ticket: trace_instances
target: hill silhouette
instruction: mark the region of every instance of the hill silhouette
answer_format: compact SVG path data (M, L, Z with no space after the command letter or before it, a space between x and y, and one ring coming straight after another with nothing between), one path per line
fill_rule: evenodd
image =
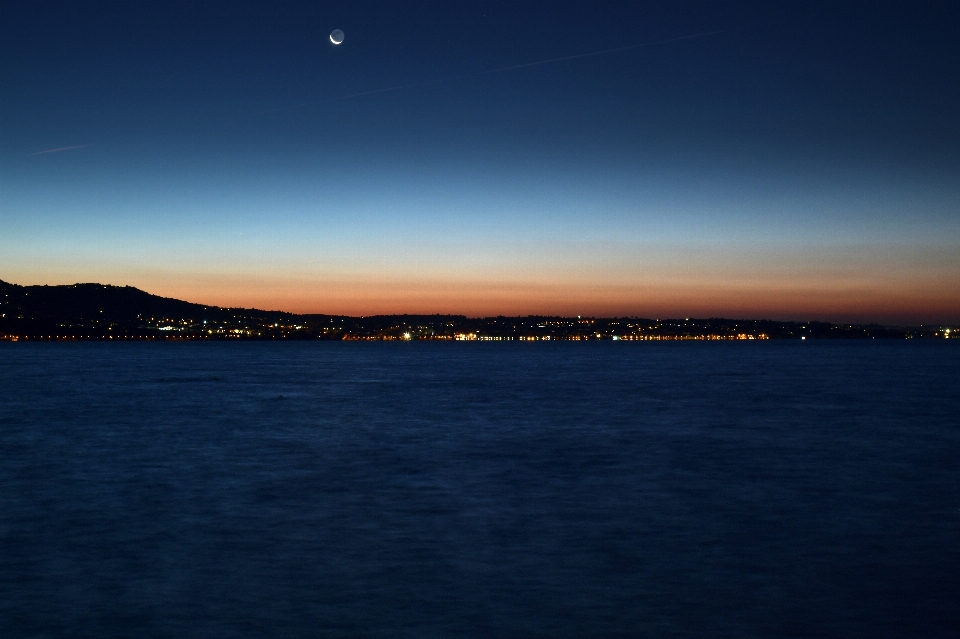
M154 295L130 286L115 286L92 283L52 286L21 286L0 281L0 332L17 335L61 335L108 336L112 334L147 334L157 330L164 322L218 323L233 322L240 318L264 323L288 321L297 316L279 311L264 311L257 309L234 309L198 304Z

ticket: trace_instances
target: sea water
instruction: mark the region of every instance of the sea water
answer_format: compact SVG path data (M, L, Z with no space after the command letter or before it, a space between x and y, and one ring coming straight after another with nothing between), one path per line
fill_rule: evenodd
M0 344L0 636L16 637L956 637L960 631L960 341L877 341L835 342L667 343L32 343Z

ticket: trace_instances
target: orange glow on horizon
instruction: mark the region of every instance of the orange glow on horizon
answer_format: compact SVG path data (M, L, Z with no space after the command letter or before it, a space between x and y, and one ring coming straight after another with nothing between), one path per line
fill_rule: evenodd
M453 314L474 317L543 315L566 316L627 316L657 318L708 317L894 323L948 323L960 320L960 300L942 287L902 286L898 287L785 285L774 287L728 284L699 285L691 284L585 286L549 284L478 282L379 282L325 283L252 281L232 278L226 280L158 283L144 289L148 292L198 303L304 313L359 316L395 314Z
M89 282L134 286L152 294L203 304L318 314L363 316L387 314L451 314L475 317L532 315L665 318L708 317L895 324L957 324L960 320L960 264L949 246L843 246L802 249L724 245L701 247L642 246L598 247L590 254L587 245L562 257L533 255L526 263L508 259L479 263L455 256L419 254L419 262L401 257L383 261L331 261L320 265L280 257L249 270L217 264L193 264L177 269L105 262L47 263L5 270L4 280L24 284L67 284Z

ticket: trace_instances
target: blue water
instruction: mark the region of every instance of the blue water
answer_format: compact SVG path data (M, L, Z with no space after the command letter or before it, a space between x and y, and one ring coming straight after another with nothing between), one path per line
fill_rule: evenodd
M856 342L496 344L358 343L0 344L0 636L23 637L957 637L960 629L960 342Z

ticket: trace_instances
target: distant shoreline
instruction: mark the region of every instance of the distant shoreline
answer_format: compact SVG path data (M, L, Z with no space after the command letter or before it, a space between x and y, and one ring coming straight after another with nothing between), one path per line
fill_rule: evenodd
M59 286L19 286L0 281L0 341L142 341L223 340L452 341L737 341L781 339L943 339L960 337L960 326L893 327L876 324L836 324L816 321L802 322L714 318L665 319L539 316L470 318L462 315L383 315L364 317L292 313L208 306L152 295L136 288L91 284Z

